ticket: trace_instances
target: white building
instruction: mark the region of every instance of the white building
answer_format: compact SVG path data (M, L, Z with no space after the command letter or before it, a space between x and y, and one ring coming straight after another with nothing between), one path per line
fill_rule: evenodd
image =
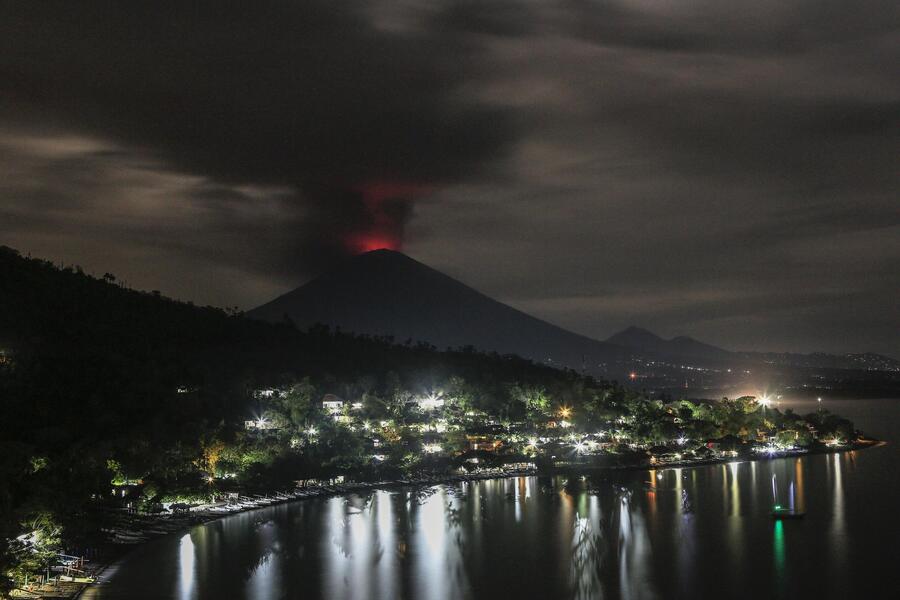
M344 401L338 397L332 394L328 394L323 397L322 404L323 411L333 415L343 411Z

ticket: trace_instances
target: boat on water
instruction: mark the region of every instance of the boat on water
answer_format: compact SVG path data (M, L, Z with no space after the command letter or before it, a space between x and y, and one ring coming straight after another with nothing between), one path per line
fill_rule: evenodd
M799 511L789 507L784 507L780 505L775 505L771 514L772 518L778 520L797 519L801 519L805 516L805 512Z

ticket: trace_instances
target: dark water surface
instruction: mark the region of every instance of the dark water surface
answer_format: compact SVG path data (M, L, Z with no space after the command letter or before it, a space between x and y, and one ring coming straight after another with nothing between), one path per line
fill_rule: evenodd
M853 419L863 431L892 443L863 451L681 469L637 471L593 481L527 477L432 487L423 491L398 490L294 502L225 518L138 547L118 565L108 580L82 597L92 600L133 599L167 600L308 598L313 599L439 600L463 598L557 599L590 598L900 598L900 400L826 401L826 408ZM806 519L781 523L771 520L773 473L776 477L781 502L787 503L789 486L793 482L797 507L807 511ZM815 403L784 403L804 413L815 409Z

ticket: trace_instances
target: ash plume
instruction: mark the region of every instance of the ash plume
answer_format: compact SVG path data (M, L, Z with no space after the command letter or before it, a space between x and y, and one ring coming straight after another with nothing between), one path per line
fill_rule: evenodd
M315 0L293 3L264 1L251 4L223 2L38 3L7 4L0 11L0 95L6 100L0 116L22 120L24 115L45 127L76 131L147 151L177 170L231 186L284 186L290 210L280 218L291 227L293 239L273 270L316 270L341 255L380 245L400 248L414 202L429 190L477 174L483 165L500 156L515 136L509 116L472 100L454 100L454 92L477 76L478 45L468 37L431 28L426 23L400 31L372 19L368 3Z

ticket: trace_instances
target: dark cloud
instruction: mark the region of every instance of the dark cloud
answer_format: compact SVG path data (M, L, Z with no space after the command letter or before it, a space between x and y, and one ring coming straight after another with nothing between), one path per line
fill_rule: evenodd
M371 221L399 220L390 226L399 237L417 192L474 176L483 163L500 155L513 136L509 115L453 97L455 90L471 76L479 48L433 31L386 35L365 18L362 3L305 2L295 3L184 2L106 3L22 3L6 6L0 27L0 82L9 112L25 109L41 118L153 151L175 168L232 184L285 185L293 187L304 210L293 266L318 266L344 251L343 238L364 235ZM365 188L389 183L402 193L389 204L365 202Z
M886 0L762 0L750 3L733 0L553 0L313 2L290 3L6 3L0 10L0 233L10 244L55 258L121 273L134 284L205 302L253 306L298 283L347 251L402 244L408 252L501 299L589 335L604 337L634 322L666 335L691 334L731 348L850 351L873 350L899 355L900 217L897 204L900 115L900 5Z
M435 11L430 26L439 31L482 35L519 37L533 34L541 29L544 15L539 9L540 3L512 0L494 0L490 2L481 2L477 0L459 0L444 3ZM546 3L544 9L552 3Z
M857 40L893 31L900 14L897 3L889 0L866 0L856 3L839 0L761 0L751 3L711 0L692 0L677 3L634 0L576 0L570 4L571 9L561 13L572 32L583 39L603 45L620 45L651 50L703 53L761 55L803 52L819 45Z

